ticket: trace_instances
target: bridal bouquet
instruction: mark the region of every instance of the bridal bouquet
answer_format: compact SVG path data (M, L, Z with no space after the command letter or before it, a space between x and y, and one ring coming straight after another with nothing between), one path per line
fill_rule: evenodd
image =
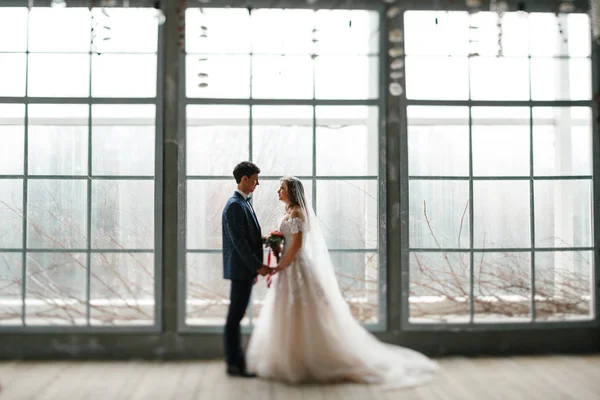
M281 247L285 240L283 234L277 230L269 232L269 235L263 236L263 243L265 246L265 248L269 248L275 257L278 263L280 259ZM271 253L269 253L269 258L268 263L270 263L270 257Z
M282 245L286 239L281 232L277 230L269 232L269 235L263 236L263 243L265 247L270 249L268 256L267 265L270 265L271 259L271 254L273 254L279 264L280 258ZM266 279L267 287L270 288L272 282L271 277L273 273L270 273Z

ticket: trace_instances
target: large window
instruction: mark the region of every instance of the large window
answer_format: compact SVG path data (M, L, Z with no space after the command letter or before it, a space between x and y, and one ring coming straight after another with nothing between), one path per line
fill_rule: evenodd
M407 152L407 193L409 222L405 230L405 268L409 273L404 300L408 313L402 319L410 324L464 323L477 324L589 320L594 318L594 295L592 211L593 205L591 59L590 20L586 14L559 15L548 13L486 13L408 11L404 16L406 40Z
M111 327L125 325L155 325L155 251L157 240L155 198L160 193L155 182L156 164L157 67L158 31L153 9L26 8L0 8L0 219L0 326L30 327L55 325L79 327Z
M251 160L261 168L261 184L255 192L253 203L264 233L277 228L284 206L278 202L276 193L281 175L294 175L301 178L313 203L328 244L341 288L356 318L369 325L382 324L385 304L382 300L385 275L380 263L384 233L380 222L384 216L380 202L380 151L379 34L379 14L375 12L339 10L328 11L268 9L232 9L188 9L186 13L185 98L186 147L185 174L186 195L185 208L185 279L180 282L183 294L180 304L185 304L185 325L190 326L222 326L228 309L229 282L222 278L221 212L227 199L233 194L236 185L232 175L233 167L240 161ZM250 325L259 312L266 289L262 278L254 291L250 312L243 323Z

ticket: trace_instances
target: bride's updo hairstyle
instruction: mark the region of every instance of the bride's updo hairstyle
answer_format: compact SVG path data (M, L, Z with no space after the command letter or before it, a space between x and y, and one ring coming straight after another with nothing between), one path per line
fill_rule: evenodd
M291 206L299 206L303 208L306 206L306 201L304 188L302 182L298 178L290 176L285 176L281 178L281 182L286 182L287 186L289 200Z

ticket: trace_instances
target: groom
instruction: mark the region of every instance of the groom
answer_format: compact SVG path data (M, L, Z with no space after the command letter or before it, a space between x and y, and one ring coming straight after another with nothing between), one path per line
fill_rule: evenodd
M257 274L264 276L270 272L269 267L263 264L262 236L260 226L253 208L249 200L249 196L259 184L259 177L260 169L254 164L250 162L242 162L234 168L233 174L237 184L237 188L233 195L228 199L222 214L223 254L223 267L224 279L231 279L230 303L224 333L224 343L227 372L230 376L252 377L256 375L247 372L245 359L241 344L241 330L240 325L249 302L254 281Z

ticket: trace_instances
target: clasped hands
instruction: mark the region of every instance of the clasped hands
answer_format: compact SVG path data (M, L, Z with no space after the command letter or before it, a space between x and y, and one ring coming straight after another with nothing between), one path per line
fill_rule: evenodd
M266 265L264 265L258 269L257 272L262 276L272 275L282 270L283 268L278 267L272 268Z

